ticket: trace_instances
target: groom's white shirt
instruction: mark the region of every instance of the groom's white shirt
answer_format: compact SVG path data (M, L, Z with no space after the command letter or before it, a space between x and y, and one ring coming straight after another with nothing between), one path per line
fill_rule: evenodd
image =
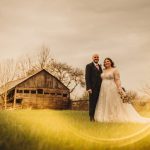
M95 66L95 67L99 69L99 64L94 62L93 62Z

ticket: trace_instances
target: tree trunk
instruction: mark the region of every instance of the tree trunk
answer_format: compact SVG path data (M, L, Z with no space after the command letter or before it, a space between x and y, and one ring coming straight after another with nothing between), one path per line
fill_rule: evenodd
M7 90L4 95L4 109L7 109Z
M14 102L13 107L15 110L16 104L16 90L15 88L14 97Z

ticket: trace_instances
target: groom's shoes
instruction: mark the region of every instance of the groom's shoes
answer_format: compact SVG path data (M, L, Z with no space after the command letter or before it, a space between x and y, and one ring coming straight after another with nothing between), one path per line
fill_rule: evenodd
M91 117L90 115L90 120L91 122L95 122L95 121L94 117Z

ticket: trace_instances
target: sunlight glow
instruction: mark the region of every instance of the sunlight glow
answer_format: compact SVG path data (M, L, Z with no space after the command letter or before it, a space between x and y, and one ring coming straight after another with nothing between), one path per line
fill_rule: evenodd
M110 144L114 146L117 145L117 147L121 147L127 145L132 144L144 138L150 134L150 129L149 131L150 125L150 124L146 125L145 127L138 131L128 136L123 137L119 138L104 138L91 136L86 134L82 132L80 132L76 129L70 126L69 129L71 133L85 140L87 140L91 142L98 143L105 143Z

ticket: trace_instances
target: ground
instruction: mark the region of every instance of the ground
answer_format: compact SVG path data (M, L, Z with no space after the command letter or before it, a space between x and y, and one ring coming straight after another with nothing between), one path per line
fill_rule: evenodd
M119 149L121 150L126 149L130 150L134 149L139 150L144 149L150 149L150 144L149 140L150 136L150 131L149 124L123 123L94 123L89 121L88 112L84 111L78 111L64 110L60 111L56 110L4 110L0 112L0 149L5 150L98 150L108 149L115 150ZM150 117L150 112L142 110L140 114L147 117Z

